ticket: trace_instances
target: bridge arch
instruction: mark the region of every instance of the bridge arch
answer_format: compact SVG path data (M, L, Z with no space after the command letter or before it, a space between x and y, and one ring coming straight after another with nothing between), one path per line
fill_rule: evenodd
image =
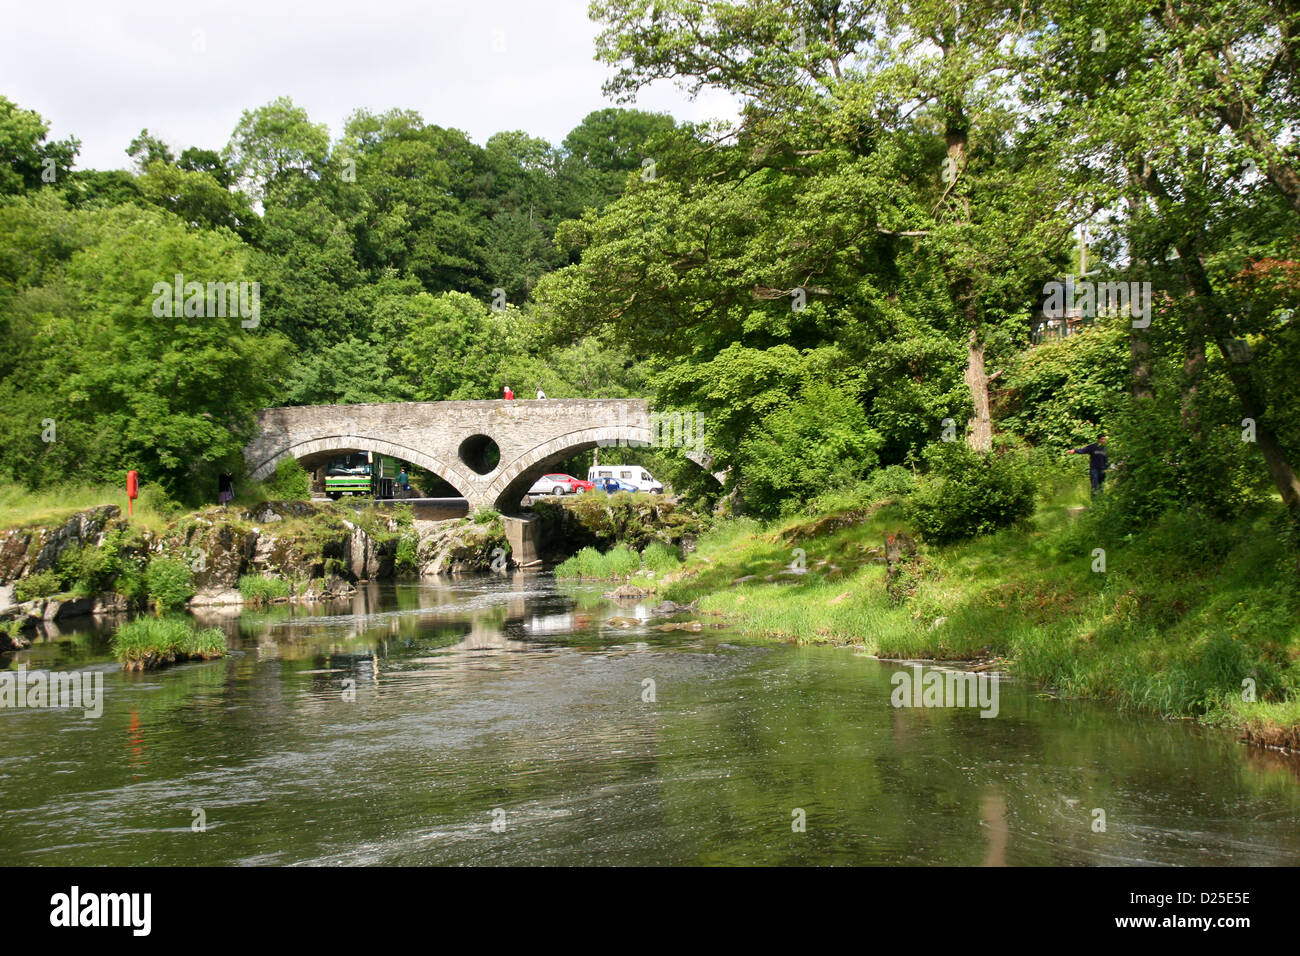
M392 457L420 467L440 477L454 487L462 496L469 497L476 483L460 471L439 458L426 452L386 440L360 435L329 435L296 442L256 466L250 473L252 480L263 480L271 475L280 461L290 457L301 460L327 455L336 456L358 451L368 451Z
M498 511L507 512L516 510L523 496L535 481L567 459L599 445L617 443L650 445L651 433L648 427L628 422L580 429L550 438L533 446L508 463L503 463L493 475L485 492L486 497Z
M650 414L646 401L638 399L491 400L303 406L263 409L257 415L257 430L243 452L248 473L255 479L267 478L279 462L290 456L307 464L349 451L371 451L401 459L439 476L464 496L472 510L489 505L505 511L515 510L527 489L540 476L576 454L601 444L682 445L685 455L708 469L708 455L700 446L699 415L692 414L689 431L681 426L665 430L663 416ZM677 425L688 425L684 413Z

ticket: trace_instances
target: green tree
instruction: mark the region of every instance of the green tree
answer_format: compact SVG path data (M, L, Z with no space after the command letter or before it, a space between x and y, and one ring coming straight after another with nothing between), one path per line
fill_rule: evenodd
M289 97L281 97L264 106L244 111L222 155L222 160L238 181L246 184L250 194L262 198L276 181L296 177L312 177L318 174L328 158L330 143L328 129L324 124L312 124L305 109L295 106Z
M119 483L128 469L137 468L143 478L191 501L206 497L218 463L235 456L251 434L254 413L276 393L287 357L287 342L265 329L242 327L240 315L217 316L206 309L178 316L160 306L157 285L172 286L176 272L187 281L250 281L248 249L230 233L194 231L164 212L123 205L109 210L66 213L76 230L76 247L42 269L38 282L21 293L28 303L14 315L22 376L8 375L0 385L0 398L10 413L3 418L0 460L18 479L30 484L57 482L69 476Z
M47 142L49 124L36 112L22 109L7 98L0 96L0 197L38 188L45 184L62 181L68 174L80 149L80 141L75 138Z

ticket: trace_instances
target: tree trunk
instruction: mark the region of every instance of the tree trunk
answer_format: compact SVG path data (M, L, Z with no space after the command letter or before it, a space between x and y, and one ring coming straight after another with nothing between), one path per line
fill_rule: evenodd
M991 409L988 378L984 358L984 344L980 338L977 329L971 329L968 340L968 360L965 375L965 381L971 393L973 410L968 425L968 443L974 451L985 452L992 450Z
M1130 351L1132 382L1132 393L1135 398L1152 398L1154 394L1151 378L1150 359L1151 345L1145 329L1131 328L1130 333Z
M1205 340L1200 328L1194 328L1189 331L1189 338L1184 348L1183 375L1180 412L1182 425L1191 432L1194 438L1199 439L1201 432L1199 413L1195 405L1201 382L1206 366L1206 347Z
M1260 448L1271 476L1294 523L1300 528L1300 480L1272 429L1261 422L1266 405L1258 393L1258 388L1247 367L1249 359L1240 360L1227 315L1216 295L1197 250L1198 234L1180 236L1174 243L1179 255L1179 261L1195 299L1198 326L1213 339L1225 356L1227 370L1245 417L1253 419L1256 427L1256 441ZM1154 169L1148 165L1136 174L1136 178L1162 206L1175 203Z
M1254 420L1256 442L1262 453L1271 476L1293 520L1300 527L1300 480L1272 429L1261 423L1265 408L1245 361L1239 361L1236 357L1240 350L1234 347L1235 343L1222 337L1217 343L1224 356L1227 370L1246 418Z
M1269 472L1293 521L1300 527L1300 480L1272 429L1261 421L1266 407L1248 367L1250 358L1243 355L1243 347L1233 339L1227 317L1218 299L1202 262L1191 245L1179 243L1176 247L1179 251L1180 261L1197 304L1198 324L1202 329L1210 329L1224 357L1227 371L1245 416L1255 422L1256 441L1265 459Z

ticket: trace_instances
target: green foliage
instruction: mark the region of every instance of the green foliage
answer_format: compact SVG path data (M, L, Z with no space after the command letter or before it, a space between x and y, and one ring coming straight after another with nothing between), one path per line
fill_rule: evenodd
M1234 517L1267 494L1257 446L1242 440L1242 425L1232 420L1231 398L1226 392L1225 383L1207 379L1195 401L1187 407L1200 426L1193 432L1186 427L1182 402L1173 390L1158 390L1154 397L1140 400L1124 399L1116 404L1107 446L1111 462L1117 466L1106 482L1104 505L1111 520L1125 531L1135 531L1171 509L1180 507L1196 509L1223 518Z
M102 547L86 546L70 548L61 555L56 570L65 589L86 597L110 590L117 575L122 569L122 562L113 541L106 540Z
M470 517L472 522L476 524L487 524L496 521L500 518L500 513L495 509L485 506L476 509Z
M278 462L274 473L264 483L264 489L269 500L284 501L311 501L311 476L295 458L287 457Z
M171 288L178 271L189 281L250 282L247 251L230 233L192 231L176 218L157 210L123 206L60 214L70 228L53 258L45 262L10 313L10 358L24 373L0 380L0 398L8 412L0 422L0 469L9 469L31 485L62 481L71 475L120 487L128 467L139 471L144 483L196 502L207 497L219 463L238 454L251 432L252 414L272 397L287 351L283 339L265 329L242 329L239 315L174 315L156 289ZM29 238L0 229L0 263L14 255ZM26 215L50 200L21 200L17 215ZM49 442L44 423L58 430Z
M680 549L661 542L656 541L650 543L641 554L641 562L644 569L660 574L673 570L681 563Z
M206 659L223 656L228 648L225 636L218 628L201 629L187 618L176 616L136 618L122 625L115 633L111 641L111 648L117 660L128 666L153 666L191 658Z
M1096 432L1108 428L1107 414L1128 388L1129 332L1118 320L1104 322L1080 334L1044 343L1021 353L1012 361L998 423L1035 443L1062 449L1093 440Z
M403 534L398 538L394 560L395 571L399 574L412 573L418 570L418 556L419 536L413 532Z
M188 565L176 559L159 556L150 560L144 575L145 590L150 602L156 610L164 611L182 608L195 592L192 571Z
M739 456L744 472L743 493L747 510L765 518L794 511L816 493L830 487L850 485L874 467L881 436L868 426L862 407L831 386L814 384L805 388L798 401L767 416L757 433L742 444Z
M30 574L18 579L14 584L13 595L15 602L22 602L50 596L62 592L63 586L59 576L53 569L41 572Z
M1034 510L1035 488L1026 463L1017 455L979 454L961 442L941 442L929 447L923 455L931 470L906 503L906 514L918 533L930 542L945 543L992 532L1029 516Z
M281 578L264 576L259 574L241 575L238 584L239 590L245 602L254 605L266 604L280 599L287 598L290 594L290 587L288 582Z
M556 567L554 572L557 578L578 578L598 580L609 580L630 576L642 568L641 556L627 545L618 545L603 554L594 547L585 547L576 554Z
M867 493L872 499L899 498L908 496L915 490L917 483L917 476L909 469L896 465L891 465L873 472L867 480Z
M80 147L80 142L74 138L64 141L46 142L49 124L36 112L19 108L16 104L0 95L0 196L38 189L46 182L57 182L66 177Z

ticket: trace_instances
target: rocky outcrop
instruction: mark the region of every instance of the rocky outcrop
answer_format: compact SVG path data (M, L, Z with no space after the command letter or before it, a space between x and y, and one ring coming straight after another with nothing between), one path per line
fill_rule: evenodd
M591 495L581 494L534 500L532 507L540 522L539 539L548 542L564 542L564 553L572 553L585 546L593 546L603 551L617 544L625 544L639 552L655 540L678 547L684 538L693 541L706 527L708 520L663 495L639 494Z
M420 540L417 552L417 562L421 576L504 569L509 561L509 547L503 527L499 519L490 522L476 523L469 518L437 522L417 522Z
M60 557L71 548L99 544L110 524L120 518L120 508L115 505L102 505L71 515L62 525L46 528L23 528L0 532L0 583L10 583L24 576L52 569L57 565Z
M310 502L267 502L250 509L209 508L179 518L158 535L124 523L116 506L103 506L78 513L56 527L19 529L0 533L0 585L0 622L17 622L19 630L43 627L48 631L53 622L77 615L121 613L131 609L131 599L113 592L92 597L65 594L12 605L13 581L58 567L59 557L73 547L112 547L115 562L140 578L150 561L163 557L185 563L192 575L192 606L217 608L243 605L238 583L244 575L260 574L288 581L291 601L309 601L345 597L355 592L355 582L395 576L398 548L404 537L420 573L431 575L504 567L510 550L500 518L478 524L468 519L412 523L390 513L368 510L352 511Z

